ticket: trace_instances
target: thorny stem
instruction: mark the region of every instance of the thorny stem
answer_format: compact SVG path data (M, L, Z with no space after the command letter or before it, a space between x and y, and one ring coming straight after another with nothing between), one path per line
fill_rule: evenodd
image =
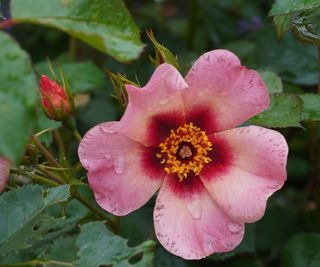
M64 158L65 154L65 147L64 142L63 142L60 134L59 129L57 129L53 131L54 137L57 143L60 155L62 155Z
M42 144L35 135L34 137L33 135L32 139L41 152L54 167L62 168L62 167L58 162L52 155ZM70 177L63 171L62 172L63 177L64 175L65 181L70 181Z
M35 135L34 137L33 135L32 139L41 152L47 159L50 163L56 167L61 167L60 165L52 155L42 144Z
M19 169L11 169L11 173L15 174L22 175L31 179L42 184L45 184L51 186L55 186L60 185L57 182L50 180L42 176L34 174L29 173L26 171Z
M91 203L86 199L80 195L77 191L73 191L71 195L75 198L95 214L96 214L99 219L105 220L111 224L112 225L114 224L112 220L103 212L97 208L91 205ZM29 177L35 180L52 186L56 186L65 182L61 180L61 179L52 174L48 171L46 171L44 167L40 166L38 166L41 171L49 177L55 181L54 181L44 178L41 176L35 175L31 175L33 176ZM55 160L51 154L41 143L34 135L33 140L36 144L40 150L52 164L59 168L61 167L59 163Z
M58 186L59 184L57 182L47 179L44 177L39 175L33 174L34 175L30 175L29 177L36 181L40 183L49 185L50 186Z
M52 180L60 184L64 184L64 181L58 177L54 175L48 170L44 167L40 165L38 165L38 169L44 174L50 178Z

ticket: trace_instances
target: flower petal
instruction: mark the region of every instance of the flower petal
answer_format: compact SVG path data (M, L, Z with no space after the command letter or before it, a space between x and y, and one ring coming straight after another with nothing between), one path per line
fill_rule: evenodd
M88 178L90 186L94 192L97 201L100 206L106 210L116 215L124 215L144 205L159 188L164 175L163 168L156 164L155 155L149 148L144 147L140 144L132 140L120 131L121 127L118 122L106 122L98 125L91 129L84 137L80 144L78 153L81 163L88 171Z
M4 189L7 181L9 177L10 168L10 164L8 160L3 157L0 157L0 192Z
M204 187L199 177L188 177L180 183L175 176L167 176L164 181L157 198L154 213L154 224L157 237L161 244L170 252L186 259L198 259L203 258L215 252L226 252L231 250L237 246L243 238L244 230L244 225L236 223L225 214L213 201Z
M187 122L191 121L198 126L209 133L216 132L232 128L241 124L251 117L267 108L270 102L267 88L258 73L253 70L249 70L241 64L238 58L232 53L226 50L214 50L201 56L194 64L185 79L190 87L182 93L186 109ZM203 120L203 114L212 121L208 126L208 120ZM206 121L206 125L201 124Z
M187 86L183 78L177 70L171 65L164 63L157 68L146 86L142 88L138 88L131 85L126 86L129 97L129 103L125 113L120 122L123 128L130 137L137 141L147 145L158 145L169 134L171 129L175 129L184 123L184 108L181 93Z
M233 129L209 136L209 138L213 144L213 152L215 149L215 143L220 144L223 139L223 149L218 145L217 149L221 151L230 151L227 153L216 153L216 160L213 155L213 161L204 168L200 175L205 186L209 191L211 196L224 211L231 217L239 222L254 222L260 219L264 214L268 197L281 188L286 180L286 163L288 151L287 143L282 135L275 131L255 126L238 128ZM217 166L214 165L217 160ZM223 167L220 166L223 161Z

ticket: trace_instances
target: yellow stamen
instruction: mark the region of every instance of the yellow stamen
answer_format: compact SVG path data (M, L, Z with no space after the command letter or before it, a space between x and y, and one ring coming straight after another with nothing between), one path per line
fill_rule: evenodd
M165 165L164 169L168 174L173 173L177 174L180 181L186 178L189 172L193 171L195 175L199 175L205 164L212 162L211 158L207 156L208 152L212 150L212 144L209 140L205 132L191 123L182 126L175 130L171 130L169 135L164 142L159 145L160 153L155 154L157 158L162 159L161 164Z

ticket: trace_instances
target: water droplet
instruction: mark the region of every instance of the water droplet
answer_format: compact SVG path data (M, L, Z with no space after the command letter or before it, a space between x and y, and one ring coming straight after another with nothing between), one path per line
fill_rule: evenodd
M108 153L104 153L103 157L106 159L110 159L111 157L112 156Z
M114 166L114 171L115 169L116 174L122 174L124 170L125 164L125 162L123 158L124 157L118 156L116 157L115 158L113 162Z
M161 105L162 105L166 104L169 100L169 98L166 98L159 101L160 106Z
M200 203L198 200L193 200L187 203L187 208L191 215L194 219L199 219L201 217L202 213L202 211Z
M237 223L228 223L227 226L228 230L233 233L237 233L242 229L242 225Z
M100 132L103 134L107 133L108 134L112 134L117 132L117 128L115 127L109 127L101 126L100 128Z

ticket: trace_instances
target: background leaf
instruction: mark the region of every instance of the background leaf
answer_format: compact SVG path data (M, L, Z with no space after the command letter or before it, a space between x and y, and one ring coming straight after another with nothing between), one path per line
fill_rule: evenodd
M0 45L1 49L0 58L0 119L1 123L0 132L0 154L5 156L14 162L18 162L21 158L35 124L35 106L38 98L37 93L38 86L36 81L36 77L34 73L28 56L8 34L0 31Z
M283 90L283 85L281 79L278 75L271 71L259 71L259 73L263 79L263 80L267 86L270 94L275 93L281 93Z
M313 9L320 6L320 2L317 0L276 0L272 7L272 8L269 13L269 17L270 16L285 14L292 13L298 11L302 11L306 10Z
M152 250L154 249L155 242L148 240L136 247L127 247L126 240L109 232L102 222L84 224L81 228L81 233L77 239L76 244L79 248L78 256L81 258L76 263L77 266L86 267L98 267L102 265L112 265L113 267L128 266L138 266L136 267L152 266L153 256ZM138 256L143 253L142 258L137 258L135 262L133 257Z
M320 235L315 233L308 234L304 234L298 235L293 238L287 243L282 252L281 263L281 267L288 267L286 266L295 267L300 267L304 266L311 267L316 267L320 266Z
M320 8L316 8L310 12L305 12L301 13L295 17L292 21L293 28L292 29L295 35L300 41L313 44L316 45L320 45Z
M48 230L60 223L60 220L49 216L43 213L44 210L53 205L67 200L70 195L69 190L69 186L65 185L48 189L43 189L39 186L35 185L28 185L4 194L0 197L0 214L6 214L0 217L0 255L4 255L10 252L29 247L34 241L38 241L45 232L46 234Z
M123 2L120 0L98 0L93 2L89 0L66 1L56 0L45 1L41 0L12 0L11 5L12 18L18 23L32 23L52 27L63 31L83 41L104 53L106 53L120 61L127 61L132 60L138 57L142 50L143 46L140 40L139 32Z
M308 121L319 121L320 119L320 95L312 94L304 94L299 96L302 99L303 103L303 108L302 119Z
M297 96L292 94L280 93L270 95L271 104L267 110L257 115L248 121L254 124L273 128L292 127L301 127L300 122L302 117L302 113L303 107L301 99Z
M67 63L58 64L59 68L53 63L53 68L59 79L60 77L60 72L59 67L63 72L65 77L69 84L71 92L74 94L83 93L96 89L99 89L106 86L106 75L93 63L89 61L85 62ZM39 74L44 74L48 76L53 79L50 71L48 67L48 63L46 61L38 63L35 67ZM62 80L60 78L60 84L62 84Z

